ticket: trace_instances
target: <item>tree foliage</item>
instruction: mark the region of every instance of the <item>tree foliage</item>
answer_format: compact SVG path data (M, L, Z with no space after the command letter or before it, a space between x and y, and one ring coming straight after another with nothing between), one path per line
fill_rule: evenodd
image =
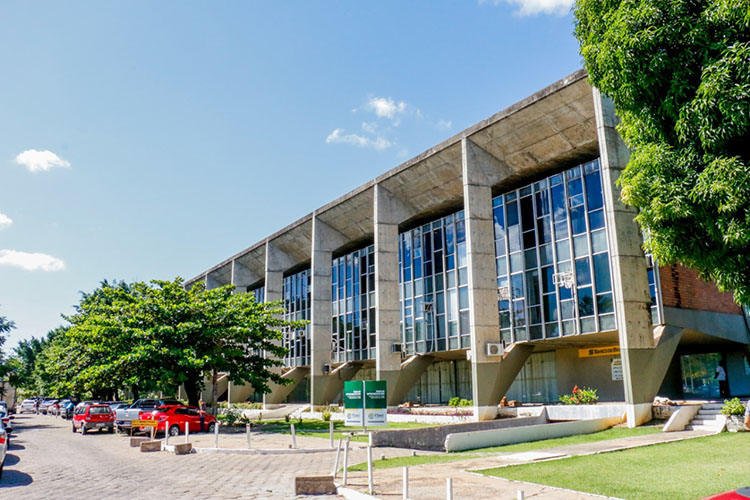
M281 345L281 327L299 325L279 320L279 303L257 303L252 294L234 293L232 285L207 291L201 283L187 290L181 278L172 281L155 281L144 283L103 282L95 291L83 295L74 315L66 318L70 324L52 334L37 356L33 376L42 392L53 395L88 394L99 397L115 397L118 390L130 390L137 398L140 394L159 392L174 394L180 385L184 385L191 404L197 404L204 380L215 378L218 372L226 373L234 384L248 383L259 393L269 392L269 381L285 383L276 369L286 351Z
M629 163L620 179L623 201L640 209L637 219L646 234L645 246L662 264L678 263L697 269L704 278L715 281L721 290L733 290L738 303L750 304L750 4L746 0L578 0L575 12L577 21L575 31L591 82L614 101L621 122L619 130L632 153Z

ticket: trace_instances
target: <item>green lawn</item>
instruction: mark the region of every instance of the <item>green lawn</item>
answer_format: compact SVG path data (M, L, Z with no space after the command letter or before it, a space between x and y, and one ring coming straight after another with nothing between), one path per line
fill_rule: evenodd
M484 470L484 474L610 496L632 500L683 499L696 499L736 488L750 485L750 433L723 433L718 435L621 451Z
M648 425L636 428L615 427L599 432L588 434L501 446L478 449L463 452L445 453L433 455L424 455L390 458L383 460L373 460L373 466L377 469L449 462L481 457L491 453L505 453L520 452L550 448L560 446L581 444L660 432L662 427L661 423L654 425ZM366 470L366 463L351 465L350 470L357 471Z

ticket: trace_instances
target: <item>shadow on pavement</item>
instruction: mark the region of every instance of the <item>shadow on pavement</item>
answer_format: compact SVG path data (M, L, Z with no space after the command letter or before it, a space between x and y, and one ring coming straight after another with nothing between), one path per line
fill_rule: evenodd
M25 425L14 427L13 431L13 435L17 435L29 430L40 429L50 428L54 428L54 426L43 424Z
M11 454L7 454L4 462L4 466L12 466L17 464L20 460L17 455Z
M25 446L15 443L12 439L9 443L9 446L8 451L20 450L24 450L25 448Z
M0 480L0 489L6 488L10 488L22 486L26 486L30 485L33 481L32 477L26 473L14 470L4 470L2 476L2 480Z

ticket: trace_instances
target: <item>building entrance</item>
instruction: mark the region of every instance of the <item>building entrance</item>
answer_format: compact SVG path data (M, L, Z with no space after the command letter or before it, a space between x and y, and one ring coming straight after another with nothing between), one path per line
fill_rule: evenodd
M714 378L716 373L716 368L722 359L721 353L706 353L704 354L698 354L682 355L680 359L683 389L683 394L686 399L718 399L721 397L720 393L719 382Z

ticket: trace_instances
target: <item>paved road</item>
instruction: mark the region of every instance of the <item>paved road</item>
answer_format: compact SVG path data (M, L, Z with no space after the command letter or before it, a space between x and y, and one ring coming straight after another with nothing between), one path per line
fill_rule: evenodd
M270 499L304 498L294 496L294 476L329 474L333 461L333 453L281 455L226 455L194 454L187 456L175 456L169 453L142 453L130 447L127 438L108 434L90 433L84 436L72 433L70 422L52 416L18 415L14 424L15 428L0 485L0 499L82 500L152 496L160 500L183 499L233 499L237 498Z

